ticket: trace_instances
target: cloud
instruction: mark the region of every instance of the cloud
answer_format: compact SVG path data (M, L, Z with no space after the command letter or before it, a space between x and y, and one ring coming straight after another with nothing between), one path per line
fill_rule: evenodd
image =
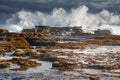
M98 8L105 8L113 6L116 6L116 4L120 4L120 0L96 0L91 2L90 1L90 5L95 7Z
M105 9L111 12L115 12L115 11L120 14L120 0L73 0L75 1L71 0L1 0L0 3L0 5L7 6L8 6L8 8L7 10L7 8L2 8L2 10L4 9L4 11L1 12L7 12L12 13L18 11L20 11L22 9L33 11L40 11L49 12L54 8L63 8L69 10L76 7L84 5L88 6L90 8L89 11L93 13L94 13L98 12L97 13L103 10L104 9ZM10 8L12 8L9 10L8 9ZM13 11L10 11L12 9Z
M43 3L52 2L56 0L10 0L8 1L12 1L25 2L39 2Z
M60 26L69 26L82 25L85 32L86 31L91 31L95 29L102 28L106 28L110 30L115 34L119 33L120 19L119 15L120 13L120 0L0 0L0 25L12 31L20 31L24 28L32 28L36 25L41 25ZM118 31L116 32L115 33L115 28Z
M15 14L13 14L13 16L5 22L7 23L3 25L0 26L3 26L8 29L12 31L20 31L24 28L34 28L34 26L39 25L44 25L55 26L62 27L71 26L69 27L76 26L82 26L83 31L86 32L93 32L94 30L101 29L105 29L112 30L110 31L114 34L119 34L120 36L120 15L116 15L106 10L104 10L96 14L91 13L90 14L89 9L88 7L84 5L85 6L79 6L81 7L71 9L71 10L72 11L68 12L62 8L58 8L52 9L54 10L50 12L52 13L46 13L38 11L34 12L23 10L20 11Z

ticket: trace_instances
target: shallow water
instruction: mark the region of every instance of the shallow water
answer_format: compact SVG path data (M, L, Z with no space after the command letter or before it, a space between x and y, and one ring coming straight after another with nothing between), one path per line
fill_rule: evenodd
M99 80L120 80L120 70L107 70L95 69L87 68L69 71L61 71L53 69L51 69L52 65L52 63L47 61L39 61L35 59L31 59L42 63L42 66L39 66L35 68L31 68L26 71L12 71L8 69L0 69L0 79L3 80L34 80L71 80L90 80L89 77L95 76L99 77ZM119 56L120 48L120 46L102 46L92 47L90 46L85 49L81 50L82 49L68 49L52 50L55 51L61 51L65 52L74 51L72 52L76 54L72 57L79 60L77 61L80 62L84 64L89 64L89 59L87 62L87 58L95 59L99 58L103 60L98 60L99 64L103 65L104 64L119 63L120 63L119 61L113 59L115 58L111 58L110 54L107 53L110 53L116 57L117 56ZM13 58L12 53L8 53L4 56L6 57L0 57L0 60L8 60ZM17 65L13 65L15 64L11 65L11 69L12 68L20 67ZM65 57L63 56L57 56L60 57ZM114 55L114 53L118 53L116 54ZM114 61L116 62L111 62Z

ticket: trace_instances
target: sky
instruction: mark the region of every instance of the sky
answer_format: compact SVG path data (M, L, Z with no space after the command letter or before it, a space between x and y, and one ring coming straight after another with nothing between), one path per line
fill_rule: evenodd
M21 28L28 28L31 24L32 26L39 25L47 25L54 26L60 23L59 25L62 26L67 26L74 25L74 26L78 24L84 26L86 26L86 23L89 23L94 23L92 22L88 22L89 18L90 19L93 19L94 16L98 16L96 17L102 21L95 25L101 26L101 24L105 23L109 25L115 25L120 26L119 22L120 22L118 18L119 18L120 12L120 0L0 0L0 28L2 25L2 28L6 28L11 30L13 26L14 25L16 25L18 30L20 28L22 22L27 23ZM59 20L55 22L54 23L47 20L47 19L52 20L58 19L59 16ZM82 21L78 19L84 19L81 17L82 16L85 16L85 22L80 22ZM67 23L62 22L62 19L60 19L65 17L63 16L67 16L68 17L64 19L66 20L65 22ZM30 20L31 16L34 16L31 18L37 17L33 20L29 21L28 20L28 19ZM71 16L72 17L74 16L75 19L73 20L71 20ZM38 20L39 20L40 18L41 22L35 21ZM57 19L55 16L57 12ZM110 22L108 16L109 17L111 18L110 21L111 20ZM89 14L89 16L93 16L92 17L88 17ZM87 22L86 21L86 18L88 18L87 21ZM75 23L70 23L72 21ZM28 14L30 16L28 17L27 16ZM79 16L77 15L82 14ZM86 14L87 15L82 15L84 14ZM37 18L38 16L39 18L39 19ZM90 25L87 26L91 26L91 24ZM116 15L118 16L113 16ZM24 16L25 14L26 16ZM26 27L24 26L28 26ZM82 12L84 13L81 13ZM103 18L100 18L101 17ZM76 21L77 20L79 21ZM82 24L83 23L85 24ZM12 27L11 26L12 24Z
M97 10L98 11L103 10L101 9L106 9L110 11L120 13L120 0L0 0L0 13L14 13L12 12L20 11L22 9L30 10L35 11L40 10L38 11L43 11L48 12L52 10L54 8L63 8L68 10L74 7L76 7L80 5L85 5L91 8L91 12L93 9L93 12Z
M55 8L64 8L64 9L69 11L71 8L75 8L81 5L85 5L89 7L89 11L93 13L96 13L102 11L104 9L111 11L109 12L113 12L119 14L120 14L120 0L0 0L0 16L2 20L3 18L3 20L7 18L5 17L9 17L9 15L24 9L27 10L32 11L36 11L49 12Z

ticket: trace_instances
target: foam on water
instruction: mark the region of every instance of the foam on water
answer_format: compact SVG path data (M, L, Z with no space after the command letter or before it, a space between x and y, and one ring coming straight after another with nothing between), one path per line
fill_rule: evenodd
M87 6L83 5L84 6L79 6L78 8L74 8L69 11L69 12L62 8L58 8L52 9L54 10L50 12L52 13L46 13L39 11L34 12L23 10L20 11L15 13L12 17L7 20L5 24L1 24L0 26L4 26L2 27L11 30L9 31L20 32L22 29L27 28L34 28L34 26L39 25L45 25L54 26L63 27L72 26L70 27L75 26L82 26L83 31L86 32L93 32L94 30L101 29L106 29L110 30L113 34L120 35L120 15L114 14L115 13L110 13L110 12L106 10L102 10L101 12L94 14L89 12L89 8Z

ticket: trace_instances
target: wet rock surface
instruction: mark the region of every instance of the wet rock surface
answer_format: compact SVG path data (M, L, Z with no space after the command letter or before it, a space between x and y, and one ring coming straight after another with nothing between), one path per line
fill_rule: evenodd
M102 32L100 32L97 35L84 33L84 34L81 33L82 36L78 36L82 38L84 35L85 39L92 37L91 38L93 39L83 40L81 41L83 42L76 42L78 41L72 42L63 41L61 42L56 40L60 40L61 38L62 37L57 34L48 34L46 30L46 32L26 32L21 34L19 33L12 33L6 30L2 30L0 41L0 79L3 80L120 80L120 36L110 34L102 37L98 35ZM62 40L66 40L68 39L64 39ZM71 34L74 35L76 34ZM4 36L6 37L1 37Z
M29 49L18 49L14 51L16 52L13 53L13 56L22 57L37 58L39 57L39 54L38 53L33 51Z
M12 64L16 64L21 67L17 68L14 68L9 70L20 71L25 71L30 68L33 67L41 66L41 63L37 63L36 61L33 61L29 59L15 58L14 58L10 60L2 60L0 63L0 69L6 68L10 68L11 63Z
M4 50L0 50L0 56L4 56L5 55L5 51Z
M77 63L73 62L69 62L69 60L67 60L63 59L65 60L60 60L53 63L52 67L63 71L66 70L70 70L78 68L78 67Z
M7 62L1 61L0 64L0 69L2 69L9 68L12 63L11 62Z
M20 65L20 68L12 69L10 70L16 70L23 71L28 69L32 67L42 66L41 65L41 63L37 63L36 61L33 61L29 59L24 59L18 58L14 58L11 60L9 61L12 62L12 63Z
M13 58L9 60L2 60L1 63L3 62L5 65L3 69L2 67L4 66L1 66L0 72L4 69L7 69L8 71L0 74L3 77L0 77L0 79L18 79L22 80L26 79L31 80L31 79L36 80L51 80L49 79L57 80L61 79L70 80L70 79L77 80L83 80L81 79L88 80L101 80L103 79L108 80L112 79L119 80L120 78L120 70L119 59L120 61L119 53L120 55L118 48L120 47L118 46L104 46L92 45L88 47L87 47L84 49L68 49L70 48L62 49L45 49L39 48L28 50L30 49L23 49L17 50L10 55L18 58ZM51 65L47 65L49 66L48 70L44 70L42 67L45 64L37 61L40 61L38 60L50 61ZM17 64L18 67L14 68L10 68L10 64L11 66L13 64ZM30 58L37 54L38 55L40 55L35 58ZM100 52L99 49L101 50L102 49L104 51ZM19 58L20 56L22 58ZM38 70L41 69L42 68L42 70ZM31 68L33 70L31 71ZM29 71L29 73L26 72ZM32 73L32 72L33 71L35 72ZM31 60L34 59L36 60ZM29 56L28 54L29 52ZM45 67L47 67L46 65ZM36 54L33 54L34 53ZM23 59L24 58L26 59ZM43 70L45 71L42 71Z

